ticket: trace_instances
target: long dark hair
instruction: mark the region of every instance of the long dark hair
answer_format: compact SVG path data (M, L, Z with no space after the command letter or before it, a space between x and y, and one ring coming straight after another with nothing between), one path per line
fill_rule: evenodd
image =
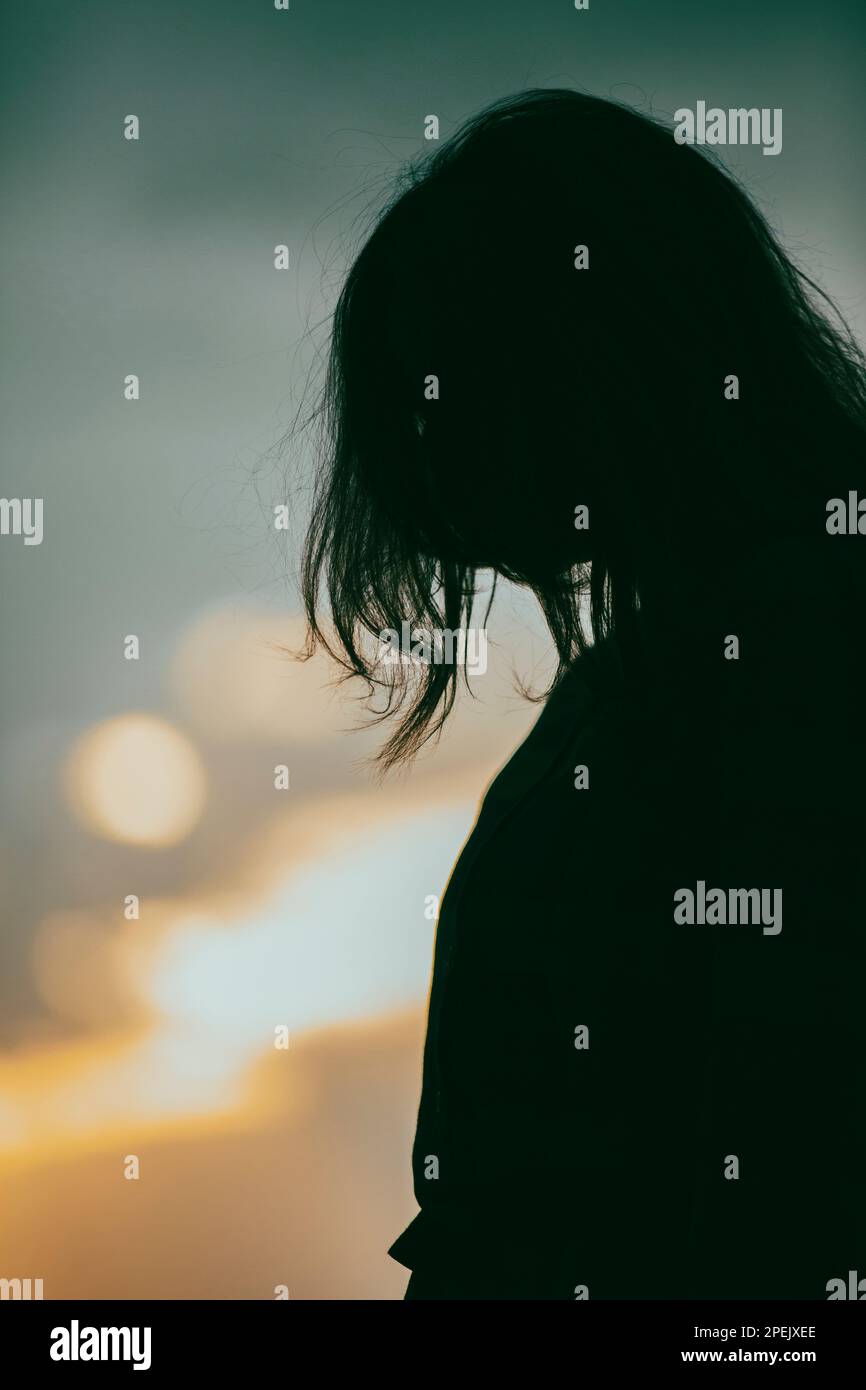
M640 610L667 612L679 642L713 603L728 616L737 611L737 573L772 539L807 546L824 534L825 502L860 479L866 405L866 367L859 349L826 295L786 255L752 200L713 156L676 142L667 126L618 104L567 90L530 90L498 102L464 124L440 149L406 168L346 278L334 315L326 382L315 414L323 430L320 467L303 559L302 586L311 652L319 642L353 675L386 692L378 717L401 716L379 757L386 767L412 755L441 726L453 706L460 669L456 661L382 667L369 640L406 622L422 630L469 627L477 604L477 574L488 571L531 588L540 603L559 656L558 680L591 641L631 639ZM589 529L575 528L577 505L588 507ZM333 626L321 615L324 589ZM586 598L590 634L580 620Z

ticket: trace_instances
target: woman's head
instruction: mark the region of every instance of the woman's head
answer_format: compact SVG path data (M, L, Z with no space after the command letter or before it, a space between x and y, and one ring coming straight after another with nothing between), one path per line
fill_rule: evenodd
M829 486L807 454L831 433L857 433L864 416L864 375L855 347L809 302L809 283L788 260L748 197L721 167L691 146L678 145L667 127L614 103L564 90L537 90L495 104L407 171L350 270L336 309L323 407L325 453L305 555L304 594L314 638L323 636L317 615L324 581L337 637L332 649L349 671L378 680L358 636L411 625L423 628L468 624L478 570L530 586L544 610L564 669L585 644L577 609L582 590L589 589L594 640L632 625L641 601L664 574L679 592L729 552L776 528L796 524ZM411 752L441 724L453 701L458 670L448 664L425 667L411 689L399 663L390 669L389 712L409 701L408 712L384 751L386 763Z

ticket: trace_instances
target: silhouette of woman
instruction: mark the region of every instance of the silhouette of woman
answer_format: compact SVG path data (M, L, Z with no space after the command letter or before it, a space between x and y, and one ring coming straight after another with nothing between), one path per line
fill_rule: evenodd
M558 673L533 732L490 787L444 896L438 928L413 1167L420 1213L389 1252L410 1269L409 1299L827 1298L832 1280L866 1268L864 1061L863 563L866 370L858 348L832 307L785 253L747 195L710 155L676 141L664 125L614 103L566 90L530 90L486 109L404 177L350 270L336 310L322 416L327 444L306 546L303 584L312 645L322 641L350 674L381 682L368 637L389 630L469 627L480 569L528 587L537 597L559 655ZM389 667L385 717L398 719L380 757L387 768L410 757L450 713L461 673L455 663ZM319 617L325 589L334 630Z

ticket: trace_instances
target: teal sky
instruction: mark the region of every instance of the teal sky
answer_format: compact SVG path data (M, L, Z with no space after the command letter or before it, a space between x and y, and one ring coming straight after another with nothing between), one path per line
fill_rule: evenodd
M862 331L866 204L862 176L866 10L858 0L823 0L822 5L743 0L708 7L685 0L596 0L581 14L566 0L438 0L433 4L378 0L294 0L287 14L263 0L75 4L10 2L3 6L2 120L5 172L2 211L4 492L46 497L46 541L41 548L2 547L5 646L0 705L5 732L22 718L95 713L113 702L109 640L118 624L162 642L203 602L235 589L280 601L285 595L260 504L272 498L268 454L291 419L318 337L306 333L326 315L345 263L353 220L418 144L425 113L439 114L443 133L490 100L529 85L572 84L664 113L697 100L784 108L784 150L778 159L739 149L733 161L786 240ZM141 375L143 398L133 414L121 399L119 382L131 370ZM279 241L291 246L295 270L275 278L270 250ZM122 117L130 111L142 119L142 139L133 146L121 139Z

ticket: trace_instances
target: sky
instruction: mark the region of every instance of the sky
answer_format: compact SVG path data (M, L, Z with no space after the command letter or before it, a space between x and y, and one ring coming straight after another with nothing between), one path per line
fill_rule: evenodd
M866 196L862 174L866 13L861 0L736 0L713 6L686 0L592 0L584 12L566 0L294 1L286 12L266 0L6 2L0 17L0 113L5 192L0 207L2 495L45 498L44 543L0 539L0 877L0 1158L53 1161L51 1190L22 1187L10 1251L51 1264L50 1242L33 1211L69 1232L63 1289L113 1290L121 1279L108 1234L98 1232L104 1176L119 1153L164 1121L169 1148L185 1118L248 1126L253 1072L277 1023L318 1041L300 1066L291 1152L324 1155L336 1127L343 1163L316 1187L315 1224L292 1247L306 1296L399 1296L384 1261L368 1278L364 1261L411 1215L406 1158L434 925L424 914L426 896L440 894L487 780L523 737L538 712L515 694L510 672L543 673L550 649L527 596L506 589L490 626L497 645L476 702L464 699L447 740L410 775L381 787L364 764L375 737L347 732L360 709L326 689L331 672L323 660L301 668L273 651L300 638L296 569L309 487L308 445L289 430L316 392L334 297L371 216L403 162L424 150L424 117L438 114L442 137L491 100L533 86L572 86L666 116L695 103L784 109L784 147L776 158L747 147L724 153L797 260L836 300L863 341ZM378 1213L347 1264L327 1212L357 1182L356 1207ZM122 1295L153 1289L178 1250L155 1236ZM159 1202L171 1204L172 1174L195 1171L195 1155L176 1149L160 1169ZM240 1296L246 1275L218 1263L203 1296ZM86 1190L91 1232L63 1205L73 1172ZM356 1068L371 1100L363 1114L348 1107L342 1081ZM270 1276L268 1235L247 1251L261 1288ZM148 794L158 833L149 842L129 829ZM276 538L271 507L289 501L293 529ZM291 793L275 799L273 767L291 765ZM266 1162L253 1130L244 1153L251 1172ZM140 719L155 720L148 754L136 753ZM404 1175L396 1197L381 1197L383 1173ZM124 400L126 374L140 376L141 400ZM123 918L127 894L141 897L140 921ZM274 271L275 245L289 246L289 271ZM95 1225L102 1256L82 1273ZM123 120L138 115L140 140L123 140ZM140 660L124 660L123 639L138 635ZM137 1215L134 1238L147 1244L150 1224ZM93 1171L73 1167L84 1150L95 1155ZM271 1225L261 1207L250 1218L265 1234Z

